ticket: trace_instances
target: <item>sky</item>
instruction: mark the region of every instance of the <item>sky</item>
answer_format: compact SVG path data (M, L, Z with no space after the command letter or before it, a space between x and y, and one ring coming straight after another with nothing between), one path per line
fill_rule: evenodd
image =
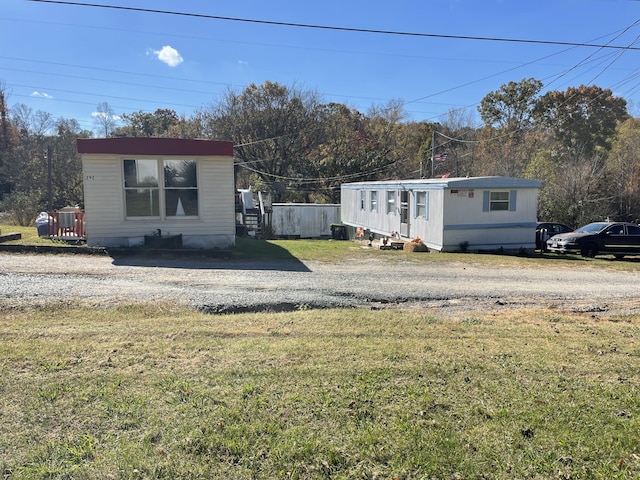
M10 109L19 103L59 118L77 119L82 128L95 130L97 106L106 102L116 115L170 108L185 117L216 104L229 90L240 93L246 86L270 81L318 93L322 101L343 103L364 113L393 101L401 102L408 121L442 122L454 115L478 120L477 107L484 96L511 81L534 78L544 82L544 92L586 84L608 88L628 101L630 113L640 117L640 1L634 0L326 0L311 3L303 0L70 0L58 3L24 0L0 0L0 86L6 92Z

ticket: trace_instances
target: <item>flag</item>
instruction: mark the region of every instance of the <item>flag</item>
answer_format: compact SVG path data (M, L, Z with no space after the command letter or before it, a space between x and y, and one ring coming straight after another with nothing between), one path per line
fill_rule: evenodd
M447 157L447 153L442 153L440 154L436 154L434 157L434 161L439 162L443 162L445 161Z

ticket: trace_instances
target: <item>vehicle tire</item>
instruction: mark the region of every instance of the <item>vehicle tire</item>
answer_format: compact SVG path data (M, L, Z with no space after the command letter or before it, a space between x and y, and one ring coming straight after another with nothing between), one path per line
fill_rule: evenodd
M620 260L624 258L624 254L614 254L614 256L616 260Z
M584 257L593 258L597 255L598 251L598 249L597 245L593 243L590 243L581 248L581 255Z

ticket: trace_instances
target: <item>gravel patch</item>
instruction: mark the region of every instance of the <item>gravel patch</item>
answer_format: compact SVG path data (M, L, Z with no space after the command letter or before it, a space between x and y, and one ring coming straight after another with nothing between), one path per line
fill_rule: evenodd
M0 305L11 307L41 305L54 301L85 301L97 306L108 306L123 302L152 301L178 302L206 312L223 313L332 308L402 308L431 309L448 315L477 310L494 310L514 308L553 308L565 311L588 312L598 315L640 314L640 273L606 270L584 266L569 269L562 267L515 269L482 266L460 262L424 264L377 258L334 264L293 260L263 261L220 258L156 258L129 256L124 257L0 253Z

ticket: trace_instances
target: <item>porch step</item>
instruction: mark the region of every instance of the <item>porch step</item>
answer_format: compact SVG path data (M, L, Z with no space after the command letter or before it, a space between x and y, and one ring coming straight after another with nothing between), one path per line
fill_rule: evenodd
M261 233L261 221L259 213L247 212L244 216L244 224L247 231L254 231L256 236L256 237L260 237Z

